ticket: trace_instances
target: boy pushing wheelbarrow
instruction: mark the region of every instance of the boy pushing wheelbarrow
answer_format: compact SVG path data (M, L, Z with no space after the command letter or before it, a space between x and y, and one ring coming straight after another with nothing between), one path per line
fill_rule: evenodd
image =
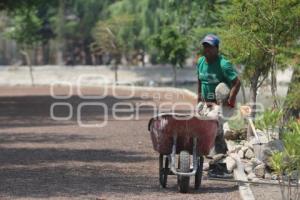
M240 82L237 73L229 61L219 54L219 40L217 36L213 35L208 35L201 41L204 48L204 56L199 58L197 64L198 86L198 111L193 115L188 115L176 113L166 113L156 116L149 121L149 129L154 149L160 153L159 162L159 169L160 183L162 187L166 187L168 174L177 175L179 192L188 192L189 188L189 181L191 176L195 176L195 189L199 188L201 184L203 161L203 156L208 155L213 148L216 153L221 153L225 154L227 150L223 135L223 131L224 117L235 105L236 96L239 90ZM189 156L192 155L192 163Z
M216 35L209 34L202 39L203 52L204 56L200 57L197 63L198 94L198 102L205 103L222 103L224 107L223 111L223 115L226 115L233 111L229 108L235 108L236 97L239 91L240 87L240 80L237 71L233 68L232 64L221 55L219 53L219 39ZM223 129L221 128L217 135L215 143L215 153L226 153L227 149L223 134ZM222 119L220 126L222 128L224 122ZM221 101L223 102L216 102Z

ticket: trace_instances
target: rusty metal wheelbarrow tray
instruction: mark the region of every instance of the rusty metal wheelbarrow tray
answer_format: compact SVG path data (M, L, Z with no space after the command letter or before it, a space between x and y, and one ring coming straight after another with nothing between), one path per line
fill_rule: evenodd
M185 150L189 151L192 155L193 145L193 138L196 137L197 139L197 155L208 155L210 150L214 145L215 138L218 130L218 120L215 118L210 118L197 115L189 115L174 113L165 113L156 116L149 120L148 129L150 132L154 150L155 150L161 154L167 155L172 153L173 139L176 135L177 139L176 153L178 154L180 151Z
M195 176L195 189L199 189L201 184L203 164L204 161L203 156L208 154L210 150L214 145L215 138L218 130L218 120L215 118L209 118L197 115L188 115L176 113L164 113L151 118L147 127L150 132L154 150L160 153L159 160L159 178L161 187L166 187L168 175L177 175L178 184L178 188L180 192L184 193L188 192L190 176ZM190 163L190 155L193 155L193 162L192 169ZM177 165L176 154L179 154L178 159L178 168Z

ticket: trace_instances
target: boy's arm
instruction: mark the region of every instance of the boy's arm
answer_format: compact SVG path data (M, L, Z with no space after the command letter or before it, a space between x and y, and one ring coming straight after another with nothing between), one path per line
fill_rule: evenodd
M228 100L228 104L230 107L234 107L235 105L236 97L239 91L241 83L239 77L238 77L232 81L232 88L231 88Z
M201 94L201 81L198 76L197 80L198 78L198 103L202 101Z
M229 95L228 101L227 101L229 106L232 107L236 106L235 105L236 97L239 91L241 83L236 70L231 63L227 61L222 65L222 69L226 79L227 79L227 81L231 83L231 89Z

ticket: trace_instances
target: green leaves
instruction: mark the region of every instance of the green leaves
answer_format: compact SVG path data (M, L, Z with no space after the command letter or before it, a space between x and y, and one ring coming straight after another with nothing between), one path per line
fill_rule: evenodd
M172 27L164 27L166 28L162 29L161 33L154 36L153 35L152 42L153 46L158 50L159 54L159 61L172 64L174 66L178 66L182 67L182 66L185 61L188 52L187 51L187 42L184 36L180 34L178 30L176 28Z
M294 69L293 76L289 87L288 94L286 100L287 107L292 109L299 110L300 110L300 95L299 91L300 85L300 68L299 63L297 67L297 68Z
M283 111L282 110L274 109L266 109L262 116L258 117L255 122L256 127L262 130L266 130L270 128L274 128L275 126L280 124L281 119L283 115Z
M41 35L40 37L39 30L41 29L42 25L42 21L38 18L36 14L38 12L34 9L30 10L27 10L21 11L14 17L14 21L12 25L5 34L10 38L16 40L19 44L27 46L31 46L35 44L41 40Z
M109 14L108 18L114 18L126 15L131 17L134 19L130 25L124 26L119 27L119 31L123 33L123 35L127 35L126 39L127 45L130 49L130 50L149 49L148 39L155 34L157 34L165 21L168 20L166 9L165 9L168 4L168 1L162 0L121 0L123 1L118 1L113 4L108 8Z
M283 137L284 149L285 147L284 152L275 152L272 156L273 169L279 174L283 174L284 172L289 174L295 170L300 170L300 126L299 122L295 121L291 121L286 127Z
M286 163L284 163L284 156L283 152L274 152L271 158L272 168L276 174L282 175L285 170L286 168Z
M233 0L229 5L222 10L223 24L220 34L222 39L222 51L231 58L234 63L245 65L245 69L242 77L247 81L256 83L253 77L259 76L263 80L268 74L271 69L286 68L296 56L300 54L300 50L296 48L300 33L299 25L300 11L300 2L295 0L277 1L262 0L258 1L248 0ZM257 87L257 84L252 87Z
M105 53L105 52L113 54L122 54L126 49L127 48L126 35L124 36L120 35L120 29L123 27L130 26L133 20L132 16L127 15L123 15L123 16L114 17L107 20L99 21L96 25L95 29L93 31L93 38L94 36L96 46L98 47L101 52L99 53Z
M271 138L269 130L270 128L273 133L274 131L276 126L278 126L281 124L283 113L283 111L278 109L267 109L262 115L262 116L257 117L255 121L255 126L259 129L263 130L267 135L269 142Z
M294 193L294 198L292 198L293 194L290 183L296 178L297 183L299 178L292 175L300 173L300 123L296 121L290 121L286 128L287 128L283 138L284 146L284 152L274 152L271 158L272 167L274 171L278 176L278 181L280 185L281 189L282 197L284 199L297 199L298 192L295 188ZM286 180L289 183L287 193L285 193L285 188L284 184ZM298 183L296 187L299 187Z

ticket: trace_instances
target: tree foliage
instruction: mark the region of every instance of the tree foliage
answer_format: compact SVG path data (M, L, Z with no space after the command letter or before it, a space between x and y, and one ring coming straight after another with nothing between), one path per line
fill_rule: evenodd
M222 47L224 52L231 57L234 63L240 64L244 65L243 79L250 85L252 93L251 101L255 104L257 90L268 77L271 73L272 88L272 93L276 96L276 75L277 69L289 66L297 54L299 55L299 48L297 44L300 33L299 25L300 11L300 2L293 0L280 1L268 0L259 1L233 0L224 10L222 15L224 20L223 26L219 31L223 39L223 43ZM277 105L275 96L274 97L274 105ZM285 13L290 10L289 14Z
M14 22L9 29L6 34L11 38L15 40L20 44L23 45L30 46L35 44L41 40L41 36L39 35L39 31L42 27L42 23L40 19L36 16L36 10L29 10L25 12L20 12L19 14L15 16Z
M296 184L296 187L292 188L291 185L292 181L298 183L299 179L300 167L300 126L299 122L295 121L291 121L287 126L286 132L283 138L284 148L284 152L274 152L271 159L273 169L278 176L278 180L280 187L281 191L282 199L299 199L299 184ZM286 182L289 185L286 188Z
M163 28L160 34L153 36L152 41L154 46L158 51L159 58L158 56L159 62L172 64L174 72L173 86L174 85L176 85L176 68L178 67L182 67L185 61L188 54L187 46L187 42L186 38L182 35L180 34L179 30L171 26L166 26L168 27Z
M166 9L169 1L161 0L123 0L115 3L108 7L109 17L113 18L122 16L126 15L132 17L132 23L128 26L120 26L119 31L118 37L122 38L124 35L128 36L126 40L129 52L132 52L141 49L150 51L149 44L149 39L152 35L157 34L164 23L166 19Z
M131 17L126 15L115 17L107 20L99 21L96 25L95 29L93 30L93 34L95 41L95 47L97 51L101 54L107 53L115 55L122 55L128 48L126 40L128 36L119 30L130 25L133 21Z
M41 0L5 0L1 0L0 3L0 10L6 10L10 12L13 12L20 9L29 9L42 5L50 5L57 4L58 2L58 0L47 1Z
M183 35L180 35L179 31L176 28L172 27L167 27L162 30L160 34L153 36L153 45L158 49L159 53L159 60L163 63L169 63L173 65L178 67L182 67L185 61L187 54L187 42Z

